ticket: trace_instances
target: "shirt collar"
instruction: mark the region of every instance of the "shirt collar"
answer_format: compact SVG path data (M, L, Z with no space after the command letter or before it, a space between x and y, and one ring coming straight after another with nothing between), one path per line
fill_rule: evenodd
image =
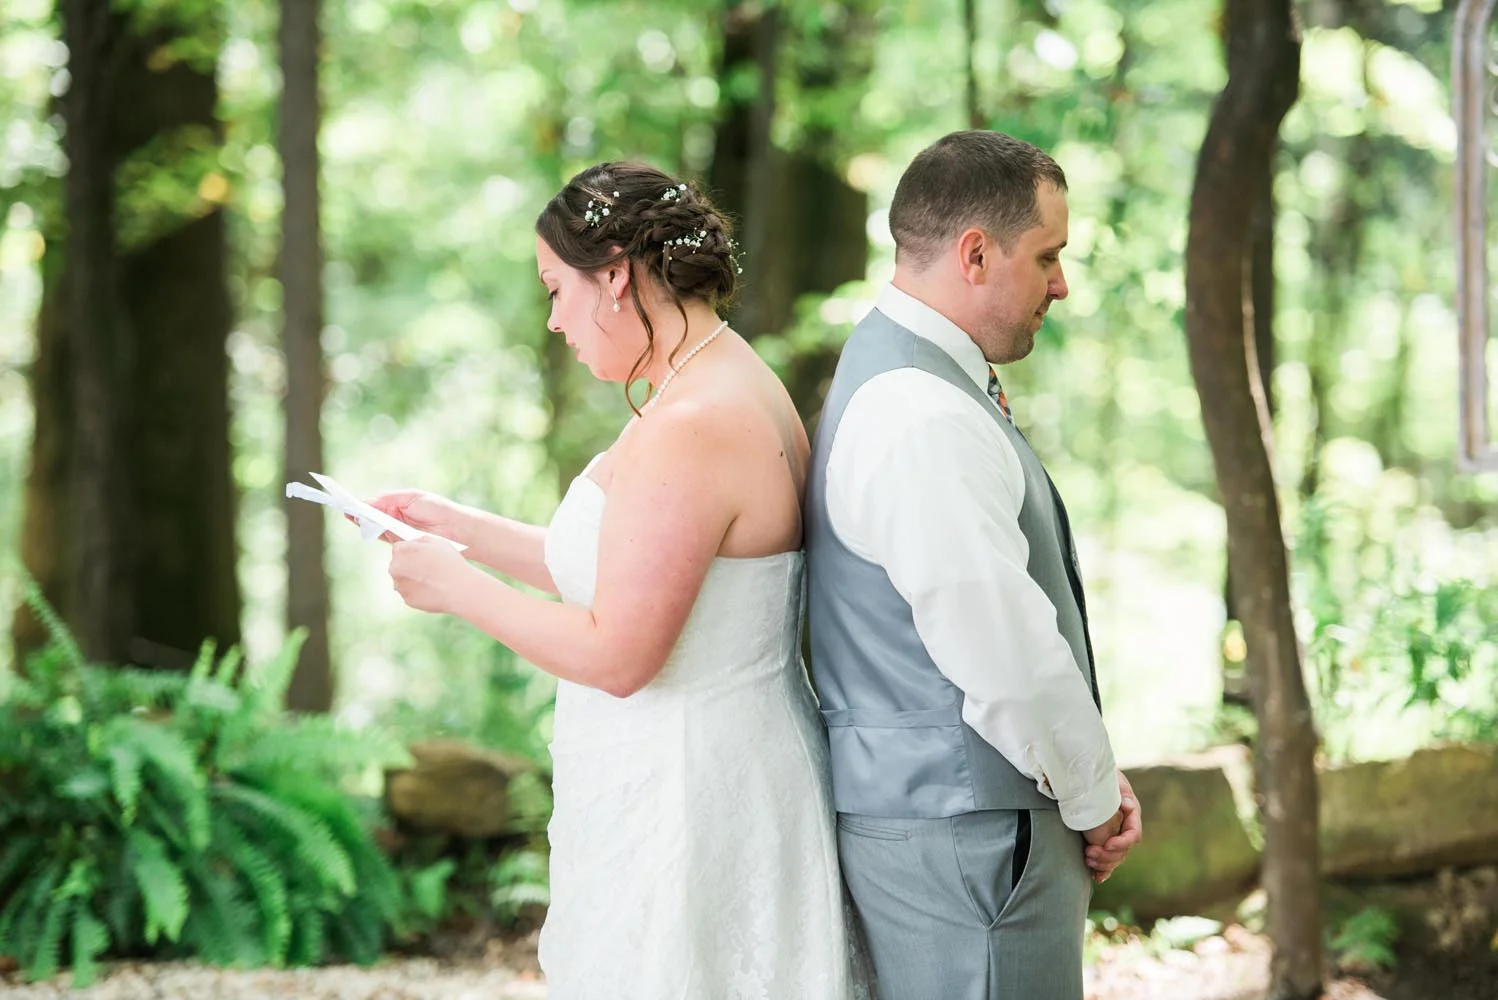
M986 392L991 370L980 349L967 333L932 307L891 284L887 284L881 291L875 303L875 308L896 323L935 345L954 360L973 380L980 389Z

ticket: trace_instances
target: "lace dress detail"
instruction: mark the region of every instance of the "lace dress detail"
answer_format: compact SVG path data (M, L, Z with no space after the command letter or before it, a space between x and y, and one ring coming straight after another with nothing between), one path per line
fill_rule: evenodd
M552 745L555 807L550 827L552 903L539 942L551 1000L839 1000L868 994L850 982L850 947L835 842L825 742L799 654L803 564L799 551L758 559L716 559L678 641L661 674L641 691L625 699L563 681L558 687ZM545 561L565 602L588 605L593 601L599 528L606 497L586 474L573 482L548 529Z

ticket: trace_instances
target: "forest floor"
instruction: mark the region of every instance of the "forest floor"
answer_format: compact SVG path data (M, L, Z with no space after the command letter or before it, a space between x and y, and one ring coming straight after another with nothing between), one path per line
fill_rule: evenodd
M0 975L0 998L7 1000L385 1000L545 1000L547 992L536 961L534 933L524 937L474 942L444 958L394 956L370 968L337 966L308 970L220 970L189 963L119 963L110 965L100 981L85 990L69 991L66 975L42 984L24 984L15 973ZM1086 977L1086 1000L1263 1000L1268 979L1269 947L1266 939L1234 925L1186 950L1159 950L1139 940L1100 946ZM1396 971L1356 976L1343 974L1327 985L1326 1000L1498 1000L1498 954L1489 953L1458 960L1405 958Z

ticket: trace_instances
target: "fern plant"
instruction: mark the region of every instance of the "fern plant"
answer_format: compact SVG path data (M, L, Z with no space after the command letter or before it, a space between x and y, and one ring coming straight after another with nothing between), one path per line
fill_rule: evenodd
M93 980L100 955L190 955L221 965L300 965L335 956L371 963L413 910L397 875L372 839L370 818L339 787L340 777L360 767L406 765L403 747L378 733L345 730L324 717L291 717L280 709L303 636L294 634L276 656L261 664L244 663L235 650L220 657L210 641L186 675L88 664L66 629L32 585L25 597L49 632L50 644L33 656L0 705L0 954L11 955L31 979L47 978L68 964L78 986Z

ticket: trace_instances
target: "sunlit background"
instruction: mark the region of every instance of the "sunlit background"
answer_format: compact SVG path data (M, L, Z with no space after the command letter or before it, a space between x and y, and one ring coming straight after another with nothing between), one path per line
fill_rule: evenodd
M561 179L599 158L642 157L693 177L707 173L722 90L744 82L716 77L717 20L687 2L411 2L357 0L327 6L322 144L329 392L323 423L329 472L360 493L414 484L510 515L544 522L559 497L559 476L605 445L628 414L619 391L574 372L555 411L537 363L545 335L530 224ZM1384 757L1495 719L1493 657L1482 652L1494 623L1474 611L1498 564L1498 479L1457 472L1452 168L1455 145L1444 34L1424 26L1431 3L1391 4L1397 47L1343 27L1306 30L1301 97L1285 123L1277 180L1276 465L1319 724L1332 758ZM1182 264L1190 183L1211 100L1225 81L1214 24L1196 0L1127 5L1075 0L1057 5L980 5L973 73L989 120L1049 148L1067 171L1071 189L1070 298L1052 311L1038 349L1006 383L1018 418L1052 468L1079 527L1110 730L1126 762L1203 746L1231 735L1236 718L1221 711L1222 671L1243 659L1242 638L1223 624L1224 524L1185 354ZM234 2L218 70L227 140L216 168L190 194L231 211L231 282L238 317L230 343L245 645L258 658L282 644L284 587L278 283L272 275L281 200L273 115L279 84L270 4ZM408 611L388 588L384 549L329 521L338 715L411 733L451 732L534 752L546 741L548 681L467 627ZM834 159L848 183L870 194L868 279L800 302L794 327L756 341L776 365L846 334L893 268L884 211L902 167L919 147L965 123L962 25L946 2L905 0L879 8L872 70L856 89L818 98L783 85L773 136L789 147L815 122L836 121ZM40 293L40 214L54 210L64 159L49 98L64 86L66 54L45 0L7 0L0 44L0 556L15 553L32 418L26 378ZM1475 668L1410 706L1411 623L1430 621L1439 587L1467 611L1446 623L1432 663L1458 647ZM7 629L17 584L0 575L0 629Z

